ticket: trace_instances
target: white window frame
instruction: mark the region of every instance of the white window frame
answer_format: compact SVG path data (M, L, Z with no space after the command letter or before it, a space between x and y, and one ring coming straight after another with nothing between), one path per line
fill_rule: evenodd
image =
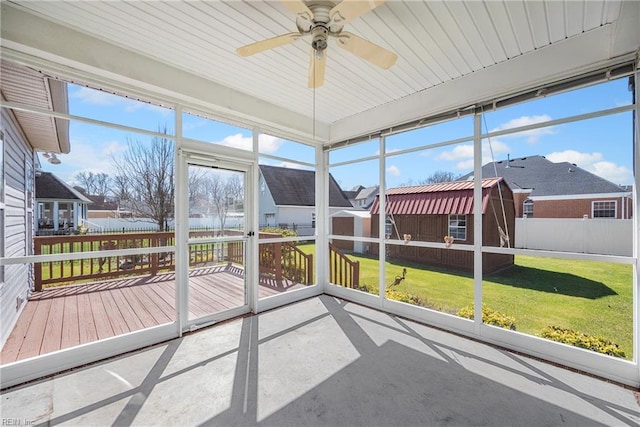
M523 205L522 209L523 217L533 217L534 215L534 201L530 199L527 199L523 201ZM528 209L526 208L530 207L530 213Z
M468 220L467 215L455 214L448 214L448 235L453 236L455 240L462 241L467 241L467 228ZM465 225L464 226L456 225L451 224L452 219L456 221L460 221L460 217L463 217ZM464 230L464 238L459 238L458 235L460 230ZM456 230L458 233L452 233L452 230Z
M611 219L609 218L616 219L618 216L618 207L617 200L598 200L596 201L592 201L591 206L591 218L598 218ZM614 205L614 215L612 216L600 216L596 217L595 215L596 209L596 204L600 204L601 203L613 203ZM602 211L607 210L607 211L610 209L598 209Z

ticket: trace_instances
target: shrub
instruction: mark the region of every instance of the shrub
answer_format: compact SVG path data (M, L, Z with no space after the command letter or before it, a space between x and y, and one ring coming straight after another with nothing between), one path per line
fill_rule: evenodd
M483 323L512 330L516 330L515 317L507 315L491 309L483 304L482 309L482 319ZM474 304L467 306L458 311L457 316L474 320Z
M297 236L297 232L293 230L272 227L270 228L264 228L259 231L265 233L279 234L283 237L295 237Z
M608 340L601 336L593 336L587 335L578 331L552 326L548 326L542 330L540 337L571 345L616 357L625 358L625 353L619 347L619 345Z
M386 289L386 298L398 301L403 302L422 307L434 309L439 309L432 304L424 297L410 294L400 291L396 290L392 290Z

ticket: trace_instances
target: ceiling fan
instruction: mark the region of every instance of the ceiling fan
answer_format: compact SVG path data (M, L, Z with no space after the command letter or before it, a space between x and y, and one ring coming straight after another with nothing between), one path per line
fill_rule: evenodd
M328 38L335 38L339 47L356 55L383 69L389 69L397 60L396 54L354 34L343 30L344 26L353 20L385 3L387 0L343 0L339 2L332 0L281 0L282 4L290 11L295 14L298 31L278 36L243 46L237 49L237 53L241 56L246 57L263 51L292 43L304 36L311 35L311 55L308 87L313 88L323 85L326 63L326 53Z

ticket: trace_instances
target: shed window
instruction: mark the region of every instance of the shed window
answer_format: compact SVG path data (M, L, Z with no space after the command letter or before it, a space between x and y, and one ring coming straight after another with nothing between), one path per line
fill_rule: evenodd
M466 240L467 228L467 219L466 215L451 214L449 217L449 225L448 229L449 231L449 235L453 237L457 240Z
M617 205L617 201L594 201L592 204L592 218L616 218Z

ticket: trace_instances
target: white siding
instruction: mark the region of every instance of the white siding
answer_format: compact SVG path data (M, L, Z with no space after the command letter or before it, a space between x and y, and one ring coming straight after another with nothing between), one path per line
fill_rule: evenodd
M2 109L2 130L4 134L5 184L5 194L4 253L6 257L22 256L30 254L31 243L27 239L31 234L32 224L27 224L25 193L25 180L34 178L25 176L25 161L33 168L33 154L20 129L16 124L12 116L6 109ZM0 290L0 344L3 344L11 331L24 305L33 282L31 265L10 265L5 267L5 281Z

